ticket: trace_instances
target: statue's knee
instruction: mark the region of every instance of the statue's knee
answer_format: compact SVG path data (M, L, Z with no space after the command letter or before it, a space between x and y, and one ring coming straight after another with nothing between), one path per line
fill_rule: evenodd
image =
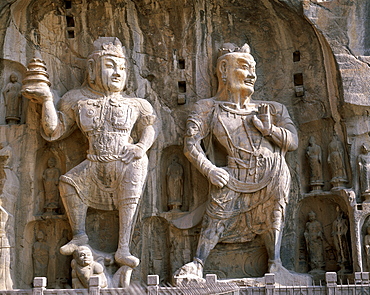
M76 195L77 193L77 192L74 187L67 183L61 181L59 184L59 189L61 197L63 198L67 197L71 195Z

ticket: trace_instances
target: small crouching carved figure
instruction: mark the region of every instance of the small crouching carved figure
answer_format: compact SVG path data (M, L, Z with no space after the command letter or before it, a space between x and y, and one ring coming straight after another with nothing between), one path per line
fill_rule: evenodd
M72 271L72 287L75 289L89 288L89 280L91 276L100 276L100 287L103 288L107 287L107 280L105 275L103 271L104 271L103 267L99 262L94 261L93 256L91 251L88 247L84 246L79 246L73 253L73 259L71 263Z

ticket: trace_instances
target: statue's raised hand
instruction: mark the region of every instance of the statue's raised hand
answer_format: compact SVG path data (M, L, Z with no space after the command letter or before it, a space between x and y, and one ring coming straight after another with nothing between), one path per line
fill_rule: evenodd
M38 83L33 85L27 84L28 85L23 85L22 90L22 95L27 98L34 102L41 104L45 101L54 99L53 98L53 96L49 86L44 83Z
M252 120L255 127L261 132L263 136L266 136L270 134L272 126L271 121L269 106L268 104L260 104L258 108L258 114L253 116Z
M213 168L212 168L208 175L208 177L212 184L221 188L225 186L228 183L229 179L229 175L227 171L221 168L215 167Z

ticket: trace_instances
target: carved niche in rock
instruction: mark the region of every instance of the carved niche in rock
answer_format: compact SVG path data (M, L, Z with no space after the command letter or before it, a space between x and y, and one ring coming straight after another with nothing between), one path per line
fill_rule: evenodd
M127 285L132 271L139 263L139 259L130 253L129 245L137 211L137 207L141 196L148 169L148 158L146 153L153 143L156 137L156 117L153 109L149 102L143 99L124 97L121 93L125 86L127 75L127 62L121 42L115 37L101 37L94 42L94 50L88 57L87 82L80 88L69 91L60 99L58 109L54 106L52 93L49 87L50 83L47 78L45 63L38 57L31 60L23 88L23 95L32 101L42 105L42 136L48 141L55 141L70 135L78 126L89 142L89 149L87 155L87 159L60 177L59 189L61 198L72 229L73 238L70 242L60 248L61 252L66 255L71 255L78 246L88 245L89 241L85 228L87 211L89 207L102 210L119 210L119 237L118 248L115 254L115 261L124 268L120 281Z
M290 173L284 158L286 153L297 148L298 142L297 132L285 106L277 102L255 101L251 99L256 78L254 59L247 44L241 48L229 43L221 47L217 63L218 91L215 97L198 101L195 105L187 121L184 152L190 162L209 179L212 185L209 204L204 215L202 228L194 261L187 264L174 273L174 277L177 282L190 279L202 280L204 264L211 251L219 242L230 243L237 243L250 241L261 235L267 250L269 262L268 271L290 277L289 272L282 266L280 258L280 248L285 211L290 187ZM218 167L208 159L213 159L211 140L203 141L206 151L201 148L201 142L208 135L218 140L226 151L228 162L225 168Z

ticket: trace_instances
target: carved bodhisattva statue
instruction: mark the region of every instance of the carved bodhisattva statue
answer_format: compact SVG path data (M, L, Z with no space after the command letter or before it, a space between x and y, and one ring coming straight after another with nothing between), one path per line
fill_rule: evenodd
M309 145L306 150L306 155L308 159L309 163L310 171L310 187L311 185L313 191L320 190L324 184L323 174L322 169L322 151L320 146L315 143L315 139L312 135L309 139Z
M308 213L309 220L306 224L304 235L306 243L310 266L310 273L319 272L324 272L325 263L324 256L324 245L323 247L324 239L324 233L322 224L316 219L316 213L312 211Z
M56 214L56 211L59 207L59 192L58 187L60 174L60 170L56 167L56 160L54 157L50 157L47 162L48 166L43 173L43 180L45 199L44 208L47 214Z
M364 199L365 202L370 202L370 148L368 144L364 142L361 147L361 153L358 157L357 159L359 170L359 175L360 185L361 195Z
M152 106L145 99L124 97L121 93L125 86L127 63L121 43L117 38L107 37L101 37L94 42L94 51L88 56L88 75L87 80L81 88L69 91L61 98L57 110L54 106L52 93L47 83L41 81L38 85L26 84L23 88L24 96L42 104L42 125L43 137L49 141L59 140L71 134L78 127L89 141L89 149L87 155L87 159L61 177L59 185L60 194L72 229L73 239L59 250L62 254L71 255L77 246L88 245L88 237L85 230L86 214L88 207L104 210L119 209L119 242L115 257L116 263L133 268L139 264L139 259L130 254L129 246L134 218L147 174L148 159L146 153L155 140L156 134L154 125L156 118ZM135 128L138 138L132 139L131 134ZM40 63L39 59L35 60Z
M188 159L211 182L210 201L206 210L194 261L187 264L175 272L175 277L203 277L203 266L210 252L219 242L228 243L237 243L250 241L258 235L262 237L268 253L268 272L286 271L281 264L280 251L282 233L291 177L285 159L286 152L296 150L298 143L297 132L285 106L277 102L251 100L256 79L254 59L247 44L239 48L232 44L225 44L217 61L218 91L215 97L198 101L187 121L184 151ZM228 162L226 167L216 167L211 144L216 140L226 149ZM202 139L206 150L201 148Z
M18 76L13 72L10 76L10 82L6 86L3 91L4 101L5 99L6 113L5 118L7 124L16 124L20 122L21 118L21 107L22 97L21 92L22 84L18 82Z

